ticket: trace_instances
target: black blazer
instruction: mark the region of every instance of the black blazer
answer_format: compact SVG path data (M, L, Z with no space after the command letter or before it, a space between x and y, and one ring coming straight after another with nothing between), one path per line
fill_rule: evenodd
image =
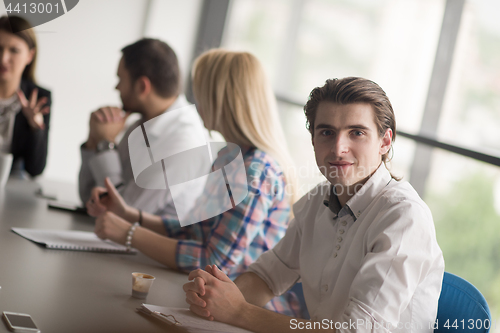
M27 120L22 111L19 111L15 118L11 148L11 152L15 160L24 159L24 169L32 176L40 175L44 169L46 164L48 145L48 133L49 129L50 113L43 116L44 119L45 129L41 130L33 130L29 125ZM44 97L48 97L48 101L46 105L51 106L51 92L38 86L30 81L22 80L21 85L21 89L29 101L33 89L38 88L38 99Z

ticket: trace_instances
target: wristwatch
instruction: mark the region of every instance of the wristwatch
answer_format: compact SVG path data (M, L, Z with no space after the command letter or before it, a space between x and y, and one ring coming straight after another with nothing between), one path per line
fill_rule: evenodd
M104 152L104 151L116 149L116 146L114 142L111 142L106 140L102 140L98 142L96 149L97 153Z

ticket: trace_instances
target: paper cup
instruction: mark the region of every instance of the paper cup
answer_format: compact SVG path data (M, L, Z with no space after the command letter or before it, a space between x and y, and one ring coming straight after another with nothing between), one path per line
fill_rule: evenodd
M151 286L156 277L153 276L148 274L136 272L135 272L133 273L132 274L132 283L133 281L132 290L132 296L136 298L145 299L147 296L149 292Z

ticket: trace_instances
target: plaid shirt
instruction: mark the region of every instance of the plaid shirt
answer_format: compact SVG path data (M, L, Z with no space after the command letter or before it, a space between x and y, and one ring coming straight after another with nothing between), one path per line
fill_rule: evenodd
M264 252L274 247L284 235L288 225L291 206L285 195L285 180L280 168L275 159L266 153L256 148L251 148L242 152L247 175L248 187L249 192L246 198L234 208L210 219L191 225L181 227L175 215L163 215L163 221L168 237L179 239L176 251L176 262L179 270L187 272L210 265L215 264L233 280L240 274L247 271L247 267L252 263ZM288 293L282 296L274 298L266 307L284 314L298 316L298 301L293 293Z

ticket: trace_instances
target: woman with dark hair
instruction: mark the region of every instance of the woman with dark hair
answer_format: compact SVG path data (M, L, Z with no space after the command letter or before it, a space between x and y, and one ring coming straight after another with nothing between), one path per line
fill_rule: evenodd
M33 177L42 173L46 164L51 98L51 92L36 85L34 76L37 52L36 37L29 22L20 17L10 16L12 17L2 16L0 20L0 152L13 154L14 162L13 169L24 170Z

